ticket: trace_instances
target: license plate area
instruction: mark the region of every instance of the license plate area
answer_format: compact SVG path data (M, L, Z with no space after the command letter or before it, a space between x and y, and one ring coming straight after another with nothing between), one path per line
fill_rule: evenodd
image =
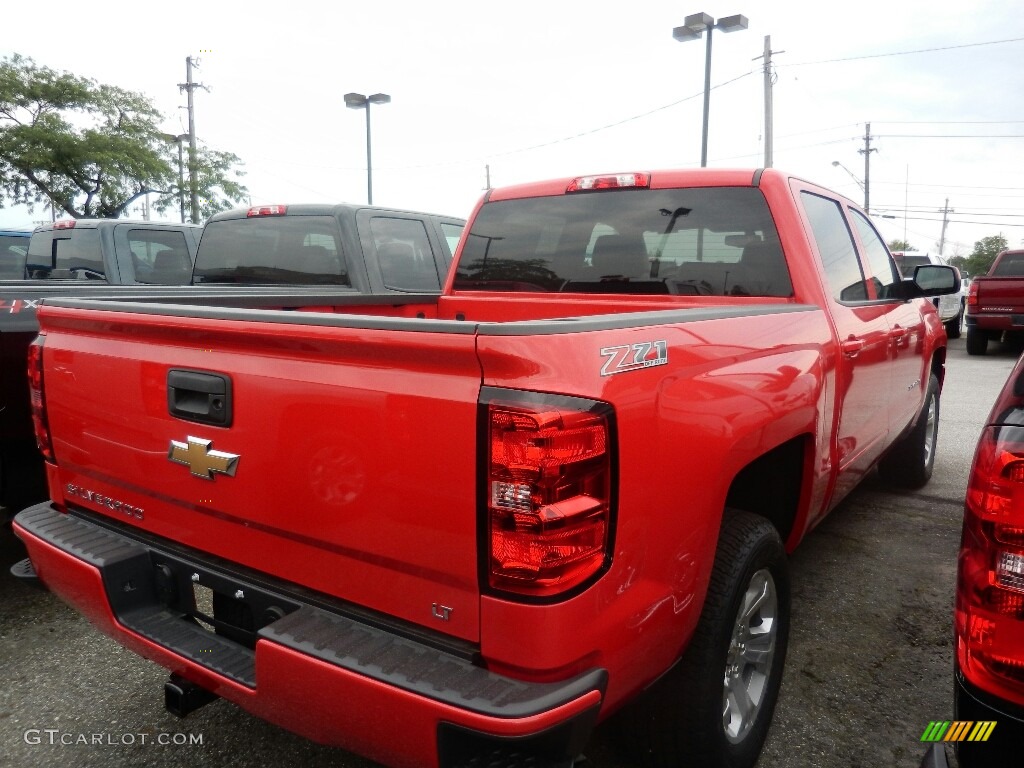
M216 630L214 612L214 593L211 588L199 583L193 583L192 585L195 610L192 615L193 619L202 627L208 631L213 632Z
M274 592L229 574L202 567L161 553L151 552L158 600L181 616L183 620L198 626L207 631L238 643L250 649L254 648L259 630L299 608L299 604Z

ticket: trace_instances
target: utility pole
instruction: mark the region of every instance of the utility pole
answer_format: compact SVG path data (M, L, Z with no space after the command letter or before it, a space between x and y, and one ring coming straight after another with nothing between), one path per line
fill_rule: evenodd
M943 219L939 244L938 245L939 256L942 257L945 243L945 235L948 222L948 214L955 212L954 209L949 208L949 199L946 197L944 207L938 211L943 214Z
M879 151L877 149L870 146L871 142L870 123L865 123L865 148L858 150L859 153L864 154L865 158L864 189L864 205L865 213L870 213L869 200L870 178L870 153Z
M486 184L485 189L488 190L492 189L490 174L490 169L489 164L485 164L485 168Z
M193 82L193 67L199 68L199 60L193 61L192 57L186 57L186 64L187 77L185 84L179 84L179 92L187 91L188 114L189 132L189 177L191 216L191 223L198 223L199 214L198 192L196 183L198 174L197 149L194 116L194 91L197 87L209 91L204 84Z
M764 37L764 53L760 56L753 59L763 58L765 114L765 139L764 168L773 168L773 103L772 99L773 85L773 75L771 67L771 57L773 53L784 53L785 51L772 52L769 35Z

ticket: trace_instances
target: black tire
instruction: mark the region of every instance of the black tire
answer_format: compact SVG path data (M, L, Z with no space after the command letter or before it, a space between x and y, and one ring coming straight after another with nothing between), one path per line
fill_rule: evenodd
M879 465L879 471L883 479L889 484L910 489L922 488L929 480L933 473L938 434L939 416L939 393L937 376L930 374L923 407L913 428L894 445L882 459Z
M969 355L976 356L981 356L986 354L989 338L987 332L973 327L968 327L966 339L966 349Z
M958 339L961 335L961 329L964 313L964 307L963 302L961 302L960 309L957 316L944 324L948 339Z
M646 768L753 768L764 744L779 692L788 640L790 617L790 585L785 550L777 530L763 517L736 510L726 510L708 591L696 630L680 661L619 716L613 731L617 746L627 759ZM738 702L744 697L751 708L744 717Z

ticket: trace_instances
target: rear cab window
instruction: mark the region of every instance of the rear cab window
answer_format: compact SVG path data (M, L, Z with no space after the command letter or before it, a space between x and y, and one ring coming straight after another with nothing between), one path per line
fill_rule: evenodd
M99 229L77 226L69 229L57 229L37 231L31 236L26 263L27 276L31 279L106 279L101 247Z
M208 222L204 229L198 251L193 277L194 283L226 283L256 285L293 284L351 286L349 270L341 244L337 222L329 215L289 215L216 220Z
M991 276L1000 277L1015 277L1024 276L1024 252L1019 253L1007 253L1000 259L992 271Z
M664 189L635 189L500 201L484 204L467 233L453 287L457 290L481 290L538 292L658 294L728 296L789 297L793 293L791 279L773 220L761 190L745 187Z

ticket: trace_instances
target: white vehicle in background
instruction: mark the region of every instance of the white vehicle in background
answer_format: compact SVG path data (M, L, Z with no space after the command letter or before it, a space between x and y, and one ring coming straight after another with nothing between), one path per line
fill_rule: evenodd
M948 337L952 339L960 338L965 312L968 280L961 279L961 292L934 298L933 302L945 327ZM913 251L909 252L897 251L891 253L903 277L913 277L916 267L931 264L947 264L939 255Z

